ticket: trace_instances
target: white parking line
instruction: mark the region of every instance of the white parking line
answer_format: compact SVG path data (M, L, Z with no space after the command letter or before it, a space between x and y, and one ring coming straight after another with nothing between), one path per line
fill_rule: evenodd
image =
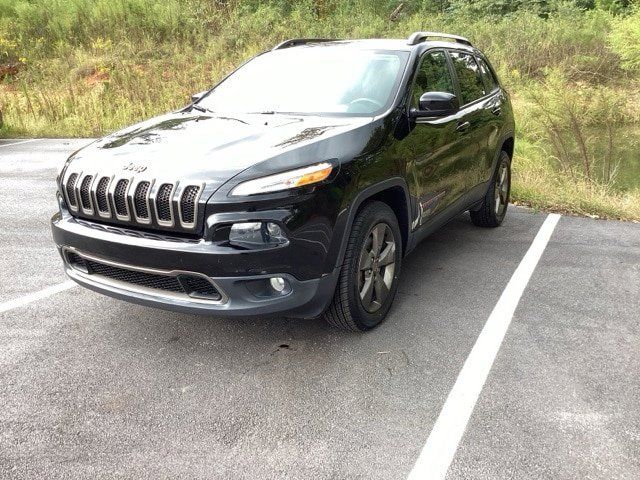
M22 297L4 302L0 304L0 314L16 308L21 307L33 302L50 296L69 289L77 285L74 281L69 280L62 283L45 288L39 291L28 294Z
M5 144L0 144L0 148L5 147L22 144L35 141L39 139L28 139L26 140L21 141Z
M423 448L408 478L410 480L440 480L444 479L463 435L470 417L504 338L522 294L532 275L560 218L559 214L549 214L511 278L494 308L467 358Z

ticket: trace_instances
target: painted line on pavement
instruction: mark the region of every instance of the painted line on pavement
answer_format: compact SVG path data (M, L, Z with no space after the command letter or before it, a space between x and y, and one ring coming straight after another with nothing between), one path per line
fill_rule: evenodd
M0 144L0 148L5 147L22 144L35 141L39 139L28 139L26 140L21 141L5 144Z
M0 304L0 314L14 309L22 307L28 304L48 297L55 294L69 289L77 285L74 281L69 280L59 284L47 287L39 291L28 294L22 297L4 302Z
M542 225L528 250L513 274L488 319L466 360L422 450L407 480L443 480L446 475L492 366L512 319L513 315L523 293L545 249L560 218L559 214L549 214Z

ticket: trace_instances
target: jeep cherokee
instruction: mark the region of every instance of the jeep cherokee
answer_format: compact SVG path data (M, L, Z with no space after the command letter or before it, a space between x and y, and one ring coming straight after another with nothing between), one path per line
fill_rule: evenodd
M514 121L509 98L485 56L464 37L432 32L416 32L406 40L353 40L291 39L245 63L212 89L195 95L187 108L156 117L97 140L69 157L57 178L59 210L52 219L53 235L69 277L90 289L125 300L161 308L221 316L248 316L272 314L309 318L323 315L333 326L361 332L373 328L385 318L395 296L403 258L427 235L467 209L475 226L497 227L506 215L510 188L510 164L514 147Z

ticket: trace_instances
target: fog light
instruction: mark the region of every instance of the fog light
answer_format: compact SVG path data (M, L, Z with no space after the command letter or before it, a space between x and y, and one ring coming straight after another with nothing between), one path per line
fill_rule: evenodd
M245 222L241 223L236 223L232 225L229 234L229 242L249 247L270 246L275 246L286 243L287 239L280 226L273 222Z
M285 280L281 277L272 277L270 280L270 284L273 289L278 292L280 292L284 291L286 285Z
M232 242L249 243L262 243L262 237L261 230L262 222L246 222L244 223L236 223L232 225L229 236L229 240Z

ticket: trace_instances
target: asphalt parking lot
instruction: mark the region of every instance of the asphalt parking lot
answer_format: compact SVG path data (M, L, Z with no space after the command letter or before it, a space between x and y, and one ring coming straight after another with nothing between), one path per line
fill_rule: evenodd
M227 320L171 313L117 301L76 286L35 298L34 294L66 281L49 232L49 219L56 207L54 177L67 155L87 141L79 140L0 141L0 235L2 250L0 266L0 426L0 478L39 478L407 479L468 356L509 281L548 215L512 207L502 228L487 230L475 228L464 214L425 241L405 260L399 292L389 318L380 328L363 335L337 332L320 321L273 319ZM446 479L640 479L640 224L561 217L523 293L448 470Z

